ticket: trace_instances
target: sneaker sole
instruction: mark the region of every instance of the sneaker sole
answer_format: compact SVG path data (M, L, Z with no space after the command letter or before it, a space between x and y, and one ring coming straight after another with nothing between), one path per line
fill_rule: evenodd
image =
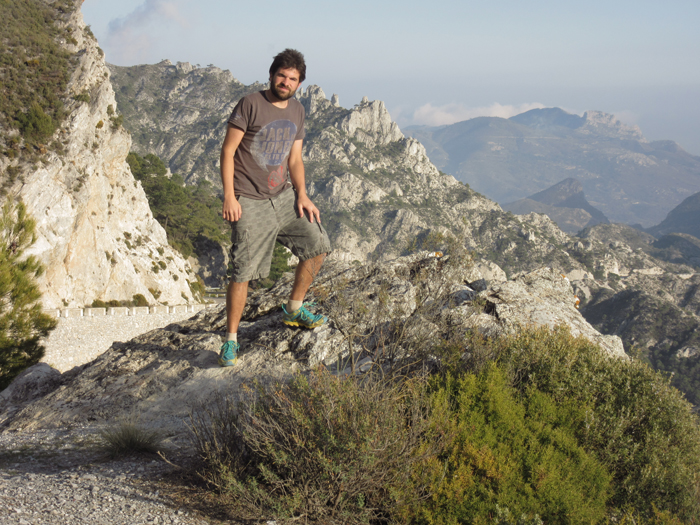
M307 325L296 321L286 321L286 320L282 322L288 326L296 327L300 327L304 328L311 329L318 327L324 324L326 322L323 320L319 321L311 325Z
M237 360L237 357L232 360L225 360L220 357L218 361L220 366L222 367L226 367L233 366Z

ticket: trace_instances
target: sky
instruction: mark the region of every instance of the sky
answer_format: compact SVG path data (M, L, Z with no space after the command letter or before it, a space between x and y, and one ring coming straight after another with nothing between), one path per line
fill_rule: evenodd
M399 126L449 124L479 116L509 117L533 108L556 107L581 115L588 109L615 114L625 124L638 125L648 140L674 140L693 155L700 155L700 1L596 0L581 1L515 0L470 1L362 0L340 3L315 0L278 1L196 0L85 0L82 9L85 22L90 25L110 63L122 66L157 63L164 59L227 69L244 84L267 81L269 66L275 54L288 46L304 52L307 64L306 85L318 84L329 97L338 93L341 106L352 107L366 95L370 100L382 100Z

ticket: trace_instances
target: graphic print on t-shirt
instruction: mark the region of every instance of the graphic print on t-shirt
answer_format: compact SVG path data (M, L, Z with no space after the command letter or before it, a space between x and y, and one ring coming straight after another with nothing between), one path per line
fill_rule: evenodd
M251 148L253 156L259 166L263 169L268 169L268 166L280 166L290 152L297 131L297 127L292 121L286 120L277 120L267 124L259 130L256 134Z

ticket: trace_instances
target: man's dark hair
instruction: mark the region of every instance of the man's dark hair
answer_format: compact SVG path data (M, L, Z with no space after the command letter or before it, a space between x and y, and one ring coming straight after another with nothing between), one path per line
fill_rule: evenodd
M279 69L285 69L292 68L297 69L300 75L299 81L302 82L306 79L306 66L303 54L296 50L287 48L274 57L274 59L269 71L270 77L276 74Z

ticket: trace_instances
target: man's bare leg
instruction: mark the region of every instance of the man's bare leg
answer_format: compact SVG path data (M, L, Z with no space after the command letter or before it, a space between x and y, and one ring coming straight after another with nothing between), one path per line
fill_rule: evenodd
M232 334L236 334L246 304L248 288L248 282L230 282L227 291L226 300L227 322L227 331Z
M294 301L303 301L310 286L321 267L326 256L325 252L311 259L300 262L297 266L295 274L295 279L291 294L290 299Z

